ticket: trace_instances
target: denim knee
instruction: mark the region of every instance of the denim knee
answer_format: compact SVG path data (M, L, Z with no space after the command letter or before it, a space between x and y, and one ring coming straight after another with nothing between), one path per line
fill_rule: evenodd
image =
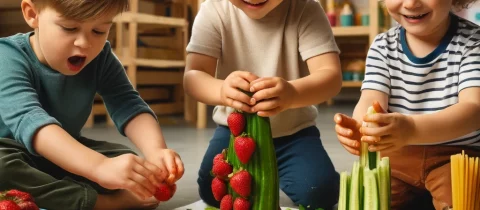
M314 209L321 208L325 210L329 210L338 202L339 190L339 174L336 172L329 175L331 176L317 177L308 181L303 178L298 181L287 186L283 189L285 192L292 200L295 204L304 206L307 209Z

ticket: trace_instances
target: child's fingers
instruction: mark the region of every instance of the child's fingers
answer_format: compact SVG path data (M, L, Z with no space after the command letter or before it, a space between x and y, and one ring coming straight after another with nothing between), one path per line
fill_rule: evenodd
M343 127L339 124L337 124L336 123L335 128L336 133L342 136L347 137L352 137L353 135L353 131L350 129Z
M375 112L380 113L386 113L386 112L382 107L378 101L374 101L373 103L373 107L375 111Z
M151 197L155 193L156 187L148 178L149 177L145 177L141 174L137 173L133 173L130 178L131 180L135 181L138 186L138 190L140 190L145 196L146 197Z
M280 113L281 109L281 107L276 107L276 108L269 110L256 112L258 113L256 114L262 117L269 117L277 114Z
M248 105L239 101L235 100L231 98L226 98L226 105L233 108L237 110L241 110L241 111L250 113L251 111L251 107Z
M361 139L361 141L369 144L376 144L382 141L380 141L381 139L381 137L375 136L362 136Z
M148 181L148 185L156 185L156 183L152 183L153 180L148 180L152 177L154 177L153 171L150 170L145 167L144 166L146 161L140 158L138 158L136 163L133 167L133 171L136 172L132 175L135 176L136 176L137 173L139 175ZM147 185L146 187L148 187Z
M344 145L348 146L352 148L356 149L360 148L360 143L359 141L350 139L350 138L339 135L337 135L337 137L341 144Z
M378 127L365 127L365 126L360 128L360 133L361 133L365 136L375 136L379 137L389 135L390 133L390 126Z
M350 153L354 155L357 155L357 157L360 153L358 148L356 147L352 147L347 144L342 144L344 143L340 144ZM339 136L337 137L339 138L343 138L345 137Z
M262 89L257 91L252 97L256 102L273 98L278 97L279 95L278 89L277 89L273 87L269 87L269 88Z
M255 92L264 89L268 88L275 87L277 83L271 78L260 78L250 83L250 92Z
M154 184L155 186L159 186L166 178L168 176L168 172L166 168L162 165L161 166L157 166L147 161L145 161L145 167L154 173L154 176L152 176L154 180Z
M183 176L184 172L184 165L180 157L178 155L175 157L175 161L177 166L177 173L176 180L178 180Z
M392 144L381 144L379 145L370 145L368 149L369 149L370 152L375 152L379 151L386 152L383 150L386 150L395 146Z
M251 108L251 112L255 112L262 111L271 110L276 108L280 106L280 102L277 97L272 99L270 99L262 101L256 104L256 105Z
M339 113L337 113L336 115L335 113L334 119L335 123L343 126L344 127L350 128L352 129L356 129L361 127L361 124L359 123L354 119L343 114Z
M234 100L239 101L246 104L250 104L252 98L245 93L241 91L234 87L231 87L226 89L225 96Z
M249 83L250 83L260 78L256 75L250 72L246 71L238 71L237 70L236 75L240 77ZM249 86L247 89L243 89L247 91L249 90Z

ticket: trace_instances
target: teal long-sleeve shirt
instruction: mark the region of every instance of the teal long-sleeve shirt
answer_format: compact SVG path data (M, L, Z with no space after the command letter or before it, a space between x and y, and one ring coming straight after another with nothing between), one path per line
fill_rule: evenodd
M0 137L13 139L23 144L33 154L37 154L32 145L32 139L37 131L46 125L55 124L59 125L74 138L80 137L80 132L91 112L95 95L97 91L103 99L107 110L119 131L123 136L125 126L132 118L141 113L150 113L155 117L153 112L134 89L129 81L122 65L113 53L110 45L107 41L99 55L86 66L81 72L74 76L66 76L40 63L30 44L29 39L33 32L23 34L19 34L4 38L0 38Z

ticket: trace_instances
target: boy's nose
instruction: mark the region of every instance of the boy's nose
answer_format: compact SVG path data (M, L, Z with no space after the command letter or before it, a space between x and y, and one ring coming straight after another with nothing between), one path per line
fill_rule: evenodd
M420 0L404 0L403 3L403 7L409 9L413 9L421 7L422 4Z
M84 49L92 47L91 46L91 45L87 37L85 36L80 36L75 40L74 45L77 47L84 48Z

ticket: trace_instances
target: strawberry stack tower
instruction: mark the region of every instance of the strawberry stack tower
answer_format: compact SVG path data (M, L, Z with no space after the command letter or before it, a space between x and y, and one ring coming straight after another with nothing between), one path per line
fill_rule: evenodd
M255 210L275 210L279 208L279 188L277 162L271 132L269 118L260 117L256 114L244 113L237 111L230 114L227 120L231 135L229 148L216 155L213 161L212 173L214 178L211 185L213 194L216 200L220 201L220 210L246 210L250 209Z

